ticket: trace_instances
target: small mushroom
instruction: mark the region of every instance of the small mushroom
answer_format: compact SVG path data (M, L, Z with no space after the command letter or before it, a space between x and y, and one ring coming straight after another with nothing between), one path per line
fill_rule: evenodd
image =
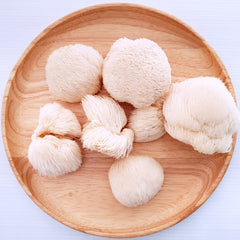
M119 133L126 124L127 122L127 118L123 109L118 103L111 98L106 96L99 96L87 95L82 101L82 105L85 113L89 121L98 120L99 123L109 130L114 132L118 132Z
M80 44L74 44L61 47L55 50L49 57L46 66L46 79L49 89L50 93L56 98L63 101L70 102L80 102L82 98L88 94L93 94L97 93L100 89L102 65L103 59L99 52L92 47Z
M40 175L44 176L53 177L57 177L76 170L81 166L82 160L81 154L81 150L78 144L75 140L81 136L81 127L74 113L57 103L46 104L46 105L40 109L39 123L32 136L32 141L29 147L28 152L28 158L34 169L36 169Z
M69 136L75 138L79 138L81 135L81 127L74 113L70 110L65 108L58 103L49 103L45 105L40 109L39 120L38 125L34 132L34 134L38 136L42 135L51 134L55 134L65 136Z
M221 80L213 77L199 77L186 80L182 82L172 84L167 98L163 105L163 114L165 118L165 123L164 123L166 131L174 138L187 144L192 145L194 149L202 153L208 154L212 154L216 152L221 153L225 153L230 151L232 146L232 135L237 131L240 121L240 115L233 98L231 94L227 89Z
M40 175L50 177L57 177L76 170L80 167L82 162L81 158L81 151L78 145L75 141L69 139L61 138L56 137L52 135L45 135L44 137L40 137L34 136L32 141L29 147L28 154L28 158L34 169L36 169Z
M126 158L121 159L114 162L111 167L109 171L109 181L112 192L115 198L122 204L128 207L135 207L147 203L151 199L158 193L161 188L163 183L164 177L163 169L159 163L151 157L138 155L131 155Z
M132 129L122 128L127 124L127 119L124 111L119 104L109 97L105 96L92 96L88 95L83 99L82 104L84 110L88 118L89 122L85 124L83 130L81 139L83 143L83 147L88 149L97 151L108 155L117 158L125 157L129 154L132 148L133 140L134 137Z
M120 38L112 46L103 63L103 85L113 98L121 102L127 102L138 108L142 108L152 105L156 100L163 99L167 92L168 92L171 81L171 69L166 55L162 49L154 42L148 39L143 38L134 40L132 40L125 38Z
M117 133L112 132L100 124L97 120L94 120L88 124L83 128L83 132L82 137L83 147L89 149L93 151L97 151L110 156L117 158L116 159L124 157L128 155L132 149L132 145L134 136L133 131L130 129L124 128L121 132Z
M128 127L133 130L134 134L134 142L147 142L155 140L159 138L165 134L164 121L162 110L161 108L150 106L150 107L135 109L132 112L129 118L129 120Z

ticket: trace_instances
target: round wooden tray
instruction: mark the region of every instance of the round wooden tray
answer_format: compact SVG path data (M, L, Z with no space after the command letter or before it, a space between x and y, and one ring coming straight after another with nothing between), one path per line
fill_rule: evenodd
M170 227L188 216L204 203L220 182L230 162L234 147L230 153L224 154L204 155L193 150L191 146L186 145L173 139L167 134L158 140L146 143L134 143L134 152L151 156L161 163L165 172L165 179L162 190L148 203L142 206L134 208L128 208L123 206L115 200L111 192L108 181L108 171L114 159L99 153L83 150L83 165L77 172L53 179L39 176L29 163L27 157L27 153L33 131L37 125L38 120L39 108L46 103L55 101L49 93L45 78L45 65L48 57L53 50L65 45L79 43L93 46L105 57L112 43L118 38L127 37L131 39L142 38L148 38L156 42L163 48L167 55L172 68L172 82L181 81L186 78L202 76L215 76L221 78L234 97L234 91L228 74L221 61L211 47L195 32L188 26L174 17L160 11L139 5L118 3L99 5L80 10L62 18L47 28L33 41L22 55L12 71L7 84L3 101L2 116L2 128L3 140L8 159L15 175L22 187L29 196L41 209L60 222L74 229L91 234L110 237L134 237L153 233ZM82 125L86 120L80 103L75 104L61 103L76 114ZM236 135L233 140L235 145Z

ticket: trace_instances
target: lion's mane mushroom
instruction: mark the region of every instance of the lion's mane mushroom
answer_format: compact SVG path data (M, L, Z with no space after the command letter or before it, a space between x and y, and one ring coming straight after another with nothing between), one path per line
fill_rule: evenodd
M76 117L70 110L66 109L56 102L51 104L47 104L40 109L39 122L37 127L34 132L32 136L32 141L29 147L28 152L28 158L30 163L32 164L33 168L37 170L39 174L43 176L54 177L60 176L78 169L82 163L81 150L78 144L75 140L81 136L81 127Z
M109 171L109 180L112 192L115 198L122 204L128 207L135 207L147 203L151 199L158 193L162 186L164 178L163 168L161 166L157 161L150 157L138 155L129 155L128 157L115 161L112 165Z
M126 102L130 103L137 108L141 108L149 106L157 100L159 101L159 98L163 98L168 91L171 81L171 69L166 55L162 49L154 42L148 39L143 38L134 40L132 40L125 38L120 38L112 46L107 56L104 61L103 68L103 82L104 86L113 98L121 102Z
M163 106L163 112L165 119L165 129L172 137L187 144L192 145L194 149L202 153L208 154L212 154L216 152L221 153L225 153L230 151L232 146L232 136L237 130L240 120L240 115L233 98L231 94L227 89L222 81L213 77L199 77L186 80L182 82L172 84L169 94Z
M129 118L129 120L128 127L133 130L134 134L134 142L147 142L155 140L159 138L165 134L164 121L162 110L161 108L150 106L150 107L135 109L132 112Z
M108 155L117 158L125 157L129 154L132 148L133 141L134 135L132 130L127 128L122 128L127 124L127 119L124 111L119 104L109 97L105 96L97 96L87 95L82 101L82 105L89 122L83 126L82 138L83 147L88 149L97 151Z
M70 102L80 102L82 98L88 94L94 94L98 92L100 88L100 84L103 58L98 51L91 47L80 44L76 44L74 45L67 45L55 50L49 57L46 66L46 79L50 92L54 97L63 101Z

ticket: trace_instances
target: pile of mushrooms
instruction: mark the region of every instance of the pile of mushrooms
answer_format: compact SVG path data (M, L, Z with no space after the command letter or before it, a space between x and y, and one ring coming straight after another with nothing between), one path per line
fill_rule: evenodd
M240 114L232 96L222 81L214 77L201 77L185 80L181 82L171 83L171 69L166 54L159 45L152 41L144 38L133 40L122 38L114 42L105 60L98 51L89 46L78 44L65 46L56 50L49 56L46 66L46 80L51 94L58 100L74 103L80 101L88 120L82 128L75 114L58 103L48 103L40 109L39 122L32 136L32 141L29 147L28 158L33 167L40 175L48 177L57 177L77 170L84 159L81 152L81 147L108 155L116 159L109 170L109 183L112 193L119 202L128 207L135 207L146 203L158 193L164 183L164 171L158 160L131 152L134 142L146 142L153 141L163 136L166 132L175 139L190 145L197 151L205 154L222 153L230 152L232 145L232 135L237 131L240 121ZM134 107L128 118L119 102L127 102ZM101 88L101 83L110 96L98 94Z

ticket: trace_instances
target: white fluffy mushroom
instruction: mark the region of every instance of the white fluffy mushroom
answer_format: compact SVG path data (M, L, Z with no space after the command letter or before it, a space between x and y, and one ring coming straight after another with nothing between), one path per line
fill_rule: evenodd
M231 94L227 89L222 81L213 77L199 77L197 78L189 79L179 83L172 84L169 94L163 106L163 112L165 119L165 129L172 137L187 144L192 145L194 149L202 153L208 154L212 154L216 152L221 153L225 153L230 151L232 146L232 135L237 131L240 121L240 115L233 98Z
M82 104L84 110L90 122L84 125L81 139L83 144L83 147L88 149L97 151L116 158L126 157L130 152L132 148L133 141L134 135L132 129L122 128L127 124L127 119L124 111L119 104L109 97L105 96L92 96L88 95L83 99Z
M65 108L58 103L49 103L40 108L39 120L38 125L34 132L34 134L38 136L42 135L51 134L55 134L64 136L70 136L78 138L81 136L81 127L74 113L70 110Z
M104 86L113 98L121 102L126 102L130 103L137 108L143 108L149 106L162 97L167 93L171 82L171 69L166 55L162 49L154 42L148 39L143 38L134 40L131 40L126 38L122 38L115 41L104 61L103 68L103 82Z
M99 96L87 95L87 96L83 98L82 103L83 108L86 115L89 121L97 120L100 124L109 130L115 132L119 133L126 124L127 123L127 119L125 113L123 109L116 101L109 97L105 96Z
M133 140L134 136L133 131L130 129L124 128L119 134L112 132L103 126L96 120L94 120L88 124L83 128L83 132L82 137L83 147L88 149L92 151L97 151L112 157L115 157L116 159L124 157L128 155L132 149Z
M81 151L78 145L75 141L68 139L60 139L52 135L47 135L43 137L33 137L33 141L31 143L29 147L28 154L28 158L34 169L36 169L40 175L50 177L55 177L63 175L70 172L76 171L80 167L82 162Z
M100 88L100 84L103 59L99 52L92 47L80 44L74 44L61 47L53 52L49 57L46 66L46 79L50 92L54 97L63 101L70 102L80 102L83 97L88 94L94 94L98 92Z
M128 127L133 130L134 134L134 142L147 142L155 140L159 138L165 134L164 121L163 115L162 113L162 109L158 108L159 107L150 106L150 107L135 109L132 112L129 118L129 120Z
M151 199L158 193L162 186L164 178L163 168L161 166L157 161L150 157L137 155L131 155L126 158L121 159L113 163L109 171L109 181L112 192L115 198L122 204L128 207L135 207L147 203Z
M40 175L45 176L52 177L56 177L77 170L81 166L82 160L81 154L81 150L77 142L73 141L81 136L81 127L74 113L57 103L51 103L47 104L40 109L39 123L32 136L32 141L29 147L28 152L28 158L34 169L36 169Z

